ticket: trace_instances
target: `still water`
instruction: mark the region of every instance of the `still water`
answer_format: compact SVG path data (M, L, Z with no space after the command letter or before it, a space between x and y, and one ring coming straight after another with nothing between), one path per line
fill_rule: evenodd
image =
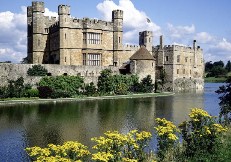
M126 133L133 129L143 130L153 132L155 124L154 120L158 117L162 118L163 117L174 122L176 124L178 124L187 118L187 114L190 112L190 108L197 107L203 108L213 115L219 115L218 95L214 92L222 84L210 83L205 85L205 89L203 93L178 93L173 96L163 97L137 98L133 99L118 99L87 101L82 101L66 103L39 104L25 105L3 106L0 107L0 161L3 162L9 161L10 162L29 161L29 160L24 150L25 147L37 146L44 147L49 143L60 144L69 140L78 141L90 147L94 144L89 140L93 137L97 137L109 130L117 130L123 133ZM154 138L153 138L152 144L156 143Z

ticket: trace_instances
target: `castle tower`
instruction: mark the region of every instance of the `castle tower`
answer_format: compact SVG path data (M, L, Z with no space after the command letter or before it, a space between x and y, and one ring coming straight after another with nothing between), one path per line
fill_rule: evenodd
M59 24L59 28L60 44L59 63L62 65L69 65L71 64L71 60L70 55L68 49L68 38L70 41L70 36L68 30L70 26L70 6L64 5L60 5L58 6Z
M33 42L31 41L33 41L32 22L33 11L32 6L28 6L27 9L27 57L28 63L32 63L32 57L33 59L32 54L33 50L32 45L33 47Z
M113 10L112 13L113 30L113 48L114 52L113 61L115 66L117 65L118 61L118 55L119 51L122 51L123 47L123 42L122 44L123 36L123 11L121 10Z
M139 45L142 46L144 45L149 52L152 52L153 40L153 32L151 31L142 31L144 32L140 32L139 35Z
M45 25L44 21L44 17L43 13L45 12L44 3L45 2L41 2L35 1L36 2L32 2L32 30L33 34L32 38L33 42L32 53L32 62L30 63L37 64L42 64L43 62L44 48L45 50L46 44L46 40L44 40L44 38L43 34ZM29 6L28 11L28 21L30 21L31 15L31 9Z
M194 67L198 66L197 65L197 44L195 39L193 42L194 58Z

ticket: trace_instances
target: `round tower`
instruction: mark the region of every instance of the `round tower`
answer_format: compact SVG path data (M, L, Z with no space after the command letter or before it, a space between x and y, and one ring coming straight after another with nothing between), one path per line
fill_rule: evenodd
M113 56L114 61L113 61L115 66L116 64L117 66L119 51L121 51L123 48L123 42L122 44L123 38L123 11L121 10L113 10L112 13L113 30L113 42L114 58Z
M32 2L32 29L33 34L32 38L33 42L33 48L32 46L33 51L32 58L32 63L37 64L42 64L43 62L44 50L46 45L43 33L44 33L45 26L44 15L45 10L44 3L44 2L43 2L36 1ZM29 12L28 14L30 14Z

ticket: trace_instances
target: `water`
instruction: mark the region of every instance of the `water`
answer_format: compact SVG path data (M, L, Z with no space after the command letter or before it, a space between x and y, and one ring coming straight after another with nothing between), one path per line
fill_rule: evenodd
M219 102L218 95L214 92L221 84L215 83L205 84L205 89L204 93L179 93L173 96L164 97L148 98L123 99L107 100L85 101L66 103L43 104L4 106L0 107L0 161L3 162L8 161L12 162L25 161L30 161L24 150L25 147L37 146L44 147L49 143L60 144L68 140L78 141L90 147L94 144L89 140L93 137L97 137L109 130L117 130L123 133L126 133L131 130L135 129L153 132L155 124L154 120L158 117L163 117L177 124L188 118L187 116L191 108L195 107L199 107L203 108L213 115L218 115L219 111ZM153 138L151 144L155 143Z

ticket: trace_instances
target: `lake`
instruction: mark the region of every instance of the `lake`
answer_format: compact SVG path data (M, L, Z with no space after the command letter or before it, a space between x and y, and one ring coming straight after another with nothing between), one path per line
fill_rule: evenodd
M30 161L23 148L35 146L45 147L48 143L61 144L66 141L78 141L90 147L94 144L89 140L93 137L97 137L103 135L103 133L109 130L117 130L122 133L126 133L131 130L135 129L154 132L155 118L159 117L163 117L174 122L176 125L187 119L191 108L198 107L203 108L212 115L218 115L219 111L219 102L218 95L213 91L217 90L221 83L206 83L204 92L184 93L178 93L173 96L126 99L112 99L104 100L82 101L66 103L38 104L23 104L25 105L0 106L0 161L2 162L11 161L9 162ZM150 143L153 147L155 143L155 138Z

